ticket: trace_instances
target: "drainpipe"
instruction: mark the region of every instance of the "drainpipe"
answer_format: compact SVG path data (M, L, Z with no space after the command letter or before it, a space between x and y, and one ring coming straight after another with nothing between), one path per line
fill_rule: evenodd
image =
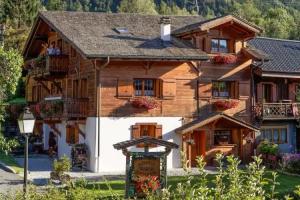
M96 76L95 79L96 79L95 83L96 95L96 107L97 127L97 133L95 136L95 140L97 143L97 158L98 162L96 164L96 171L99 172L100 170L99 158L100 156L100 125L101 107L101 92L99 92L99 89L101 89L100 77L99 77L101 70L105 68L109 63L110 61L110 57L107 57L105 62L101 65L98 67L96 63L98 59L94 59L94 63L93 61Z

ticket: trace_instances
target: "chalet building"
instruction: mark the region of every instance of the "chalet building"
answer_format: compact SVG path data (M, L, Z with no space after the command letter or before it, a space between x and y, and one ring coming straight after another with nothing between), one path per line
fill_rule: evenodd
M259 55L257 53L257 62L253 64L255 88L255 97L256 103L253 116L255 121L259 123L260 129L257 136L257 140L266 139L275 143L279 144L281 152L296 152L300 150L300 134L299 130L300 104L300 53L300 41L285 40L266 38L256 38L248 42L251 46L262 51Z
M113 144L133 138L152 136L177 143L181 148L172 151L168 159L168 168L180 168L180 150L185 151L191 166L195 166L195 156L204 155L209 165L214 163L213 159L218 152L237 155L245 162L249 161L255 147L255 136L262 137L259 133L259 124L263 127L263 137L267 137L270 126L275 141L278 127L280 141L292 141L289 137L295 137L296 125L295 117L290 119L290 112L285 105L295 106L296 95L288 92L298 90L295 81L298 75L293 74L297 71L294 64L285 65L288 61L277 54L282 53L287 56L297 55L286 50L296 46L292 43L260 38L255 37L263 31L259 27L232 15L206 20L199 16L154 16L134 14L115 14L80 12L41 12L38 16L26 44L23 54L26 62L25 68L28 72L26 86L26 98L37 118L36 126L43 138L44 150L48 150L53 143L53 137L57 142L58 157L64 154L70 156L72 145L82 143L87 144L89 157L89 169L94 172L119 171L124 169L125 159L121 152L114 150ZM264 120L254 123L252 111L261 102ZM273 108L276 110L276 120L265 119ZM282 125L277 120L284 116L282 111L289 115ZM275 52L272 46L273 42L279 50ZM138 146L131 150L139 150L143 146ZM150 151L159 148L151 145ZM278 64L278 58L282 60L283 65ZM287 103L285 99L294 99Z

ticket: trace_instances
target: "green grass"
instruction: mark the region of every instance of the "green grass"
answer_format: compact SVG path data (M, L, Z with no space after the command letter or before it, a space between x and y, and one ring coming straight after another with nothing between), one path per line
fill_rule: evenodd
M23 172L23 168L20 167L16 161L11 155L7 155L2 153L0 153L0 161L7 165L8 166L15 170L16 173L21 173Z
M92 193L96 195L101 195L110 196L112 195L110 190L109 189L110 186L114 194L120 195L124 195L125 181L121 180L113 180L115 181L99 182L90 182L85 188L85 192L90 193ZM292 193L296 186L300 184L300 177L281 174L279 172L277 179L277 181L281 184L277 186L276 187L276 192L277 192L279 196L283 197L285 194ZM179 182L185 182L185 178L183 177L168 177L168 184L171 188L171 190L174 189ZM210 186L213 186L214 175L209 174L207 177ZM199 176L194 176L192 183L193 184L197 183L199 180ZM271 171L267 171L265 177L271 179L272 179Z

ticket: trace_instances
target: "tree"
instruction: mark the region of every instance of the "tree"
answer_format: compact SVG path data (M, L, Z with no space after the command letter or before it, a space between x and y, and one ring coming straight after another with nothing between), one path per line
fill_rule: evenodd
M45 5L46 9L49 10L65 10L67 7L66 2L63 0L48 0L46 4Z
M138 13L154 15L158 14L156 10L155 9L155 4L153 0L122 0L119 7L118 8L118 12L125 13Z
M266 35L270 37L279 38L289 38L296 24L293 17L283 8L272 8L267 11L265 22Z
M19 79L21 75L22 68L21 68L23 64L23 59L21 55L19 54L17 50L13 50L13 49L9 50L5 50L1 46L0 51L0 103L5 101L15 93Z
M173 4L170 6L169 6L163 1L162 1L158 9L159 13L159 14L164 15L181 15L183 16L187 15L191 15L191 13L184 8L182 9L175 4Z

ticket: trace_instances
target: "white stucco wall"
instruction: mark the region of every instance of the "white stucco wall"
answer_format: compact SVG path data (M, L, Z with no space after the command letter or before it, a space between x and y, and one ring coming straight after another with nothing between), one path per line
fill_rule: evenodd
M156 123L162 125L163 139L168 141L178 143L176 144L181 145L181 139L180 135L176 134L174 130L182 125L181 117L132 117L122 118L104 117L100 117L100 151L99 168L98 172L125 171L125 157L120 150L113 149L113 144L127 140L131 139L131 125L134 125L136 123ZM177 168L181 166L180 159L180 148L171 152L168 157L168 168Z

